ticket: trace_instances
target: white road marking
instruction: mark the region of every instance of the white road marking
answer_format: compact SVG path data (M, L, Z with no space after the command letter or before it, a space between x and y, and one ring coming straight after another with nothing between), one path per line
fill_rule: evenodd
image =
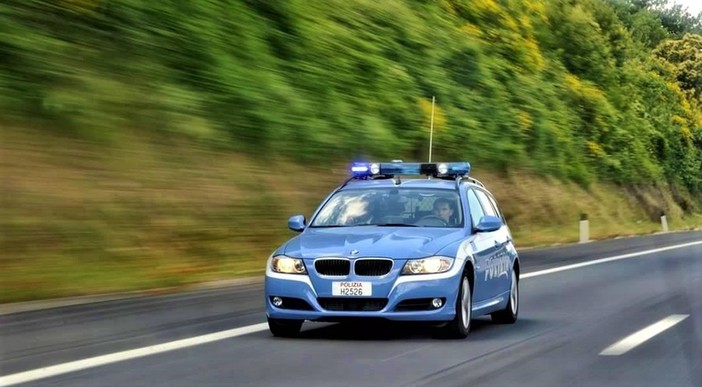
M527 273L520 275L520 279L524 279L541 276L584 267L599 264L620 260L635 258L641 256L653 254L665 251L673 250L698 245L702 245L702 241L697 241L688 243L643 251L610 257L574 264L554 268L533 272Z
M621 355L633 349L682 321L690 315L684 315L674 314L659 321L626 337L603 350L600 354L602 356L616 356Z
M0 386L7 386L36 380L91 368L113 363L180 349L236 337L260 331L266 330L268 326L266 322L257 324L208 334L175 341L94 357L18 373L0 377Z
M0 386L7 386L42 379L67 373L137 358L175 350L193 346L236 337L268 329L266 322L247 326L161 344L94 357L37 369L8 375L0 377ZM522 274L519 279L526 279L608 262L625 259L702 244L701 241L677 245L616 256L534 272Z

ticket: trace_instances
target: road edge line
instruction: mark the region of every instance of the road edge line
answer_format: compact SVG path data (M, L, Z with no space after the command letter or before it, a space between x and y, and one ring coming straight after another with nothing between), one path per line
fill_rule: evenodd
M648 250L609 257L573 264L532 272L521 274L519 279L524 279L536 277L580 268L594 265L643 256L671 250L679 249L698 245L702 245L702 241L696 241L683 244Z

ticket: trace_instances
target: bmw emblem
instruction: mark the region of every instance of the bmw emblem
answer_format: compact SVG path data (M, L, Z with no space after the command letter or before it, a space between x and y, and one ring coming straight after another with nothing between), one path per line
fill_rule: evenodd
M359 254L359 251L354 249L355 250L351 250L350 253L351 255L355 256Z

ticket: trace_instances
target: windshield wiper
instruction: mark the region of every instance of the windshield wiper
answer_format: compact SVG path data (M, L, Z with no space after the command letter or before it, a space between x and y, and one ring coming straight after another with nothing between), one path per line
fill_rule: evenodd
M376 226L383 227L418 227L418 226L413 224L399 223L384 223L380 224L376 224Z
M320 225L318 226L310 226L310 228L331 228L348 227L352 227L352 225Z

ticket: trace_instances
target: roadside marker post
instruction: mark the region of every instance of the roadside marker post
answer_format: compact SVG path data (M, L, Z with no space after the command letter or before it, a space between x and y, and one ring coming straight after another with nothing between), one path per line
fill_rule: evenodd
M665 233L669 232L669 229L667 219L665 214L664 212L661 216L661 221L663 232Z
M584 243L589 242L589 224L588 215L584 213L580 215L580 243Z

